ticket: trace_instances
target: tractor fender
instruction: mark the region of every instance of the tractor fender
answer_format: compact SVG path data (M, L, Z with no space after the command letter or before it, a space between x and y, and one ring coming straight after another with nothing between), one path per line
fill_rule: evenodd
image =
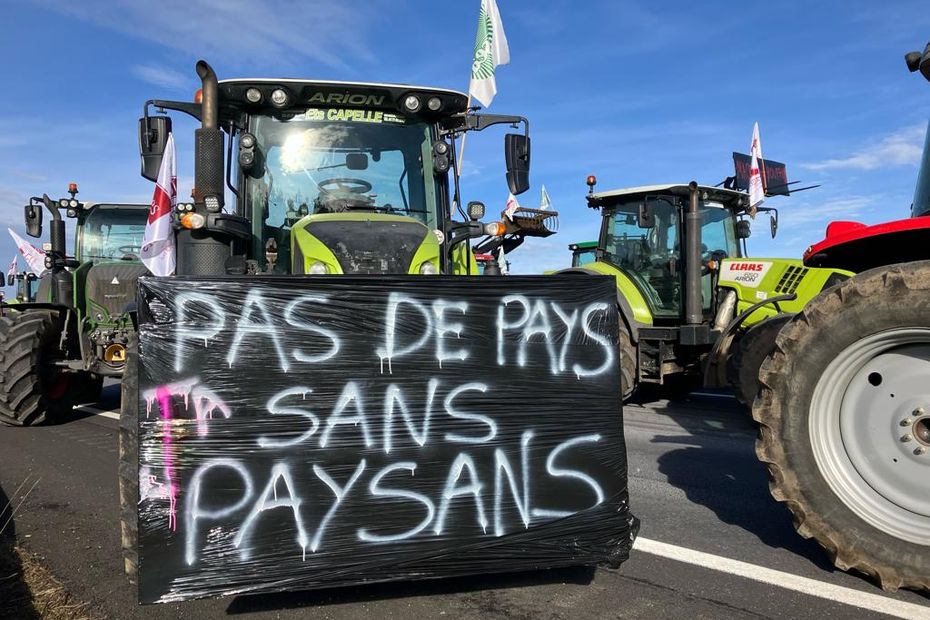
M617 297L617 301L621 316L633 343L638 343L638 334L639 324L633 319L633 310L627 299L621 295L618 290ZM551 272L554 275L595 275L600 276L605 274L582 267L573 267Z

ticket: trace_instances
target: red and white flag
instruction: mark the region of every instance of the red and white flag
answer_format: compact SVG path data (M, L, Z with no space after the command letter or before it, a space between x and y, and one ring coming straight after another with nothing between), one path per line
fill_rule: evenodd
M9 280L16 272L18 265L18 255L14 255L7 270L7 279Z
M751 156L749 187L749 198L750 208L754 208L760 205L764 201L765 193L764 183L760 169L763 158L762 154L758 123L756 122L754 126L750 152Z
M140 257L144 265L156 276L168 276L174 273L176 264L175 239L171 221L171 215L177 203L177 181L175 148L173 135L169 134L161 164L145 229L140 253Z
M513 193L509 193L507 201L505 205L504 216L511 220L513 219L513 215L520 207L519 203Z
M24 258L30 270L40 277L46 271L45 262L45 253L40 249L35 247L8 227L8 231L16 244L19 252Z

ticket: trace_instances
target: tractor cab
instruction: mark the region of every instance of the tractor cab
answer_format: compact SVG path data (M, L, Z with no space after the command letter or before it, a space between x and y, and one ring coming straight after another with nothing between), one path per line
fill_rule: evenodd
M588 207L602 209L602 225L595 260L606 263L623 273L635 286L656 322L679 322L684 313L683 279L690 256L683 249L686 245L683 225L690 192L688 184L674 185L656 185L592 193L587 196ZM748 202L745 194L734 190L699 186L700 240L700 305L703 315L710 316L714 313L712 267L724 259L743 257L740 241L749 234L748 222L740 223L740 216L745 213Z
M587 241L585 242L573 243L568 246L569 250L572 254L572 267L580 267L593 262L596 260L596 252L598 245L598 241Z
M530 145L526 119L516 116L474 114L468 107L466 94L450 90L405 85L282 79L238 79L218 81L209 65L197 64L203 84L197 103L149 100L139 126L144 177L155 180L171 123L169 117L149 111L179 110L203 122L195 137L195 188L192 203L181 202L174 217L178 230L178 274L478 274L478 268L467 240L500 236L541 236L535 230L514 230L501 222L481 223L485 205L472 201L465 209L459 196L455 143L467 131L479 131L499 123L523 128L522 132L505 135L508 188L516 195L528 189ZM236 204L224 205L227 196Z

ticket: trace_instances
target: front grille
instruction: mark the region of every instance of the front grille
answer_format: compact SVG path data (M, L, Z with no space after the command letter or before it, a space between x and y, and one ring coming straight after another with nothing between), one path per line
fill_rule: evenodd
M779 281L774 290L777 294L793 294L796 290L807 273L809 268L795 266L789 266Z
M307 223L305 230L319 240L335 255L344 274L407 274L413 257L429 232L423 223L373 219L363 221L320 221Z
M103 308L112 317L122 314L127 304L135 300L136 287L139 277L147 274L148 270L139 262L126 262L107 262L95 264L88 272L86 283L85 294L89 303L93 303Z

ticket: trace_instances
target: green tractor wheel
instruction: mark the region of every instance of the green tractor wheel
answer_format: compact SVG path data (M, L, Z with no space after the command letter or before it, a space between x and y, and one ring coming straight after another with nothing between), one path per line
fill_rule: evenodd
M73 408L74 380L76 376L72 373L68 373L55 366L56 352L61 336L60 318L57 312L48 310L31 310L24 312L11 313L0 319L0 421L17 426L29 426L39 424L69 411Z
M779 332L774 353L761 365L761 388L752 412L761 429L756 453L769 467L772 495L792 511L799 534L817 539L840 569L855 569L875 578L884 589L911 588L930 590L930 381L930 260L866 271L820 294Z

